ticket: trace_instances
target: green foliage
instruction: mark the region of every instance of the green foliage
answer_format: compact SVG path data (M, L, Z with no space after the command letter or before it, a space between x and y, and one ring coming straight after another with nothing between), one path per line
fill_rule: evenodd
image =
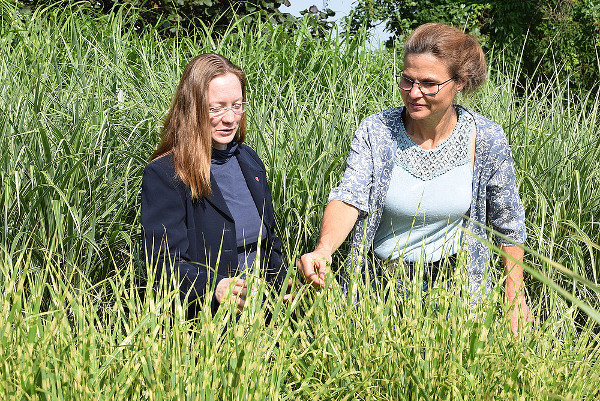
M476 33L481 25L481 18L490 10L490 5L484 2L458 2L451 0L424 0L420 1L408 0L360 0L352 11L348 26L353 33L362 27L371 28L381 23L385 23L386 31L393 34L386 44L391 47L398 42L403 42L414 28L428 22L439 22L459 26L467 31Z
M322 212L330 189L340 181L353 132L364 116L401 103L394 77L400 67L398 52L367 49L364 36L328 34L316 40L308 20L292 32L271 23L242 24L238 19L216 39L210 27L195 27L189 36L165 37L159 28L136 29L122 10L100 17L83 11L35 10L24 18L13 5L1 0L0 41L4 54L0 65L0 399L144 400L149 399L413 399L597 399L600 376L598 265L600 234L600 149L597 133L600 104L597 90L574 95L557 74L547 82L518 88L519 65L494 60L496 69L480 92L458 101L502 124L512 145L528 226L526 268L537 276L526 279L536 325L514 339L502 308L502 271L495 263L493 292L476 307L464 295L464 266L460 264L451 282L423 294L417 282L390 280L387 294L355 280L359 304L338 289L316 292L299 286L296 301L286 306L260 282L256 285L275 315L269 326L258 302L235 319L225 306L213 318L205 307L196 320L186 320L183 306L174 291L151 289L153 269L140 259L139 192L142 171L158 140L160 125L185 64L199 52L220 52L244 67L249 79L248 139L265 162L276 209L276 218L289 265L315 245ZM335 254L334 265L342 265L345 253ZM588 305L589 317L581 312L580 305Z
M314 5L307 9L300 12L300 13L304 19L306 19L313 33L313 36L324 38L328 32L335 28L335 23L331 21L328 21L329 18L335 16L335 12L328 8L324 10L320 10Z
M553 71L559 70L561 76L568 77L569 81L584 88L591 88L598 85L600 78L600 61L599 57L600 45L600 2L596 0L549 1L544 2L541 8L542 17L540 23L533 32L531 40L528 44L527 52L524 56L535 62L539 63L539 71L546 76L552 75ZM529 69L533 68L531 61Z
M166 399L214 400L219 399L293 400L298 399L366 400L457 399L471 400L504 399L596 399L600 349L597 335L589 325L577 332L570 328L571 316L555 313L541 325L515 339L495 305L502 296L497 288L487 300L476 308L460 295L465 277L456 276L451 287L435 287L425 296L412 285L405 287L389 284L387 297L361 284L356 286L362 302L357 306L336 288L319 294L306 289L287 307L275 302L273 324L266 325L262 308L250 308L233 320L233 308L221 308L215 317L202 312L195 321L186 320L182 305L174 292L148 290L144 297L132 283L135 270L130 263L119 275L93 285L74 286L60 279L59 268L50 260L34 273L26 252L2 253L2 273L7 273L0 296L0 354L2 358L0 392L3 401L27 398L95 400ZM268 292L259 284L259 296ZM30 292L25 291L25 280L30 282Z
M133 284L135 268L128 263L119 275L92 285L86 283L76 286L60 279L59 267L49 260L35 272L25 251L0 254L0 266L5 277L0 294L0 397L4 400L38 399L117 400L287 400L310 399L345 400L474 400L507 399L547 400L560 399L591 400L599 397L600 345L592 324L574 331L571 314L554 311L549 318L515 338L497 305L502 296L498 288L475 309L460 293L466 290L464 276L456 275L451 286L434 286L425 297L415 284L404 287L391 281L385 296L358 282L357 289L361 302L357 305L337 288L317 293L305 287L290 305L285 306L279 301L270 303L274 310L273 322L266 326L264 313L257 302L234 319L234 308L222 307L215 317L203 312L194 320L187 320L178 296L172 291L147 288L144 296ZM258 298L268 293L262 284L258 286ZM25 292L25 281L29 281L31 290Z
M596 0L570 0L566 1L550 0L527 1L483 0L466 0L458 2L447 0L386 0L380 1L360 0L353 11L348 27L353 33L363 26L369 28L381 22L385 23L386 30L392 34L387 46L400 45L412 30L425 22L439 22L455 26L478 37L485 50L504 53L504 58L513 63L520 63L528 79L547 79L556 73L570 83L587 90L594 87L600 79L600 66L598 55L600 32L600 3Z
M65 8L76 6L105 13L109 13L122 10L124 5L136 14L134 23L137 30L143 27L156 27L166 34L186 34L194 25L203 24L211 27L218 32L222 32L233 22L234 15L241 16L251 15L253 19L268 20L277 23L295 23L295 18L289 14L280 12L279 7L284 4L289 4L288 0L281 1L277 0L197 0L81 0L76 2L72 0L21 0L23 5L35 7L46 6Z

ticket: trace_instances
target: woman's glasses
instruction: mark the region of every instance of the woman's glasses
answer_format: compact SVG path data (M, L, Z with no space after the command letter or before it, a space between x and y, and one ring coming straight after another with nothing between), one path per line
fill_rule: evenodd
M209 114L213 117L218 117L224 115L227 111L232 110L234 114L239 115L243 114L247 110L248 102L242 102L238 103L234 103L231 107L219 106L209 107Z
M397 76L399 86L401 90L408 92L412 90L415 83L423 95L436 95L439 91L442 86L456 77L453 77L445 81L440 83L434 82L417 82L412 80L408 78L403 75Z

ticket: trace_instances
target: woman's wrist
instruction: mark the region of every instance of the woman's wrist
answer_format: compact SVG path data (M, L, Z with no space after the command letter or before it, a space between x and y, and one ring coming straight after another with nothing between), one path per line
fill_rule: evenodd
M317 246L314 251L314 253L331 256L333 252L333 247L327 243L319 242Z

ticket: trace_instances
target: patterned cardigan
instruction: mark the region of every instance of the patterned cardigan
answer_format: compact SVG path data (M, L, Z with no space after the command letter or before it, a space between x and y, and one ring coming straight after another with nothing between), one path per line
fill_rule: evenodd
M476 237L488 239L486 225L511 239L514 243L495 237L497 245L510 245L524 243L526 236L524 207L518 193L512 156L508 142L501 126L478 114L462 108L474 117L476 128L476 143L471 205L463 224L468 234L463 237L469 256L468 271L469 294L478 298L483 285L487 291L491 286L488 277L488 247ZM390 181L397 148L397 140L403 107L397 107L371 115L362 122L355 133L347 160L347 167L339 186L331 190L328 201L339 200L356 207L360 212L355 227L349 265L350 271L363 271L366 252L372 248L375 234L379 225Z

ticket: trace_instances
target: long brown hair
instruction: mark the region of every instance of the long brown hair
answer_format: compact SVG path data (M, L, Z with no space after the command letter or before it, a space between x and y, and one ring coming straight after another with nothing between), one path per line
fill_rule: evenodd
M216 77L230 73L238 77L242 89L243 101L246 101L246 77L242 69L223 56L212 53L205 53L196 57L186 66L173 99L172 105L168 114L164 121L160 143L150 159L153 160L172 151L176 173L183 182L190 188L192 199L199 199L210 194L211 190L210 177L210 168L212 143L209 118L208 89L210 81ZM246 115L243 114L236 133L235 139L239 144L244 141L246 133Z
M481 47L476 39L470 35L463 33L460 29L437 23L427 23L418 27L408 38L404 47L404 57L410 54L432 54L441 60L446 66L450 75L464 82L463 92L472 92L485 81L487 70L485 56Z

